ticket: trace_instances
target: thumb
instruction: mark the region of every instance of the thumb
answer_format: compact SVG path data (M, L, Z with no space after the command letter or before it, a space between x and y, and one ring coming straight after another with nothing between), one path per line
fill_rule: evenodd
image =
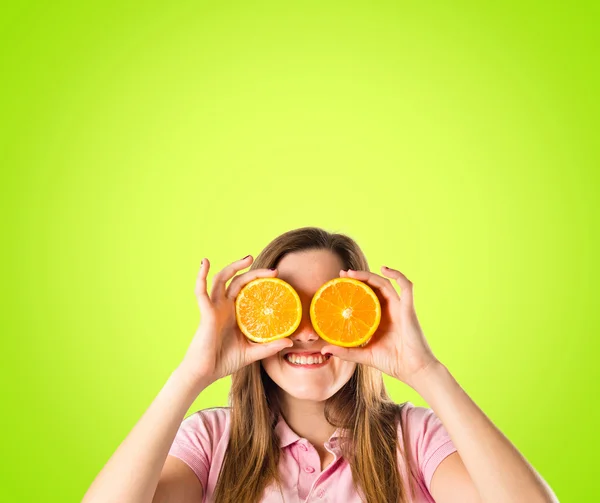
M278 340L267 343L257 344L252 345L251 354L252 361L260 360L274 355L285 348L289 348L293 346L293 342L287 338Z
M367 364L366 358L366 354L364 348L360 348L354 347L350 348L333 345L324 346L321 350L321 354L325 355L327 353L344 360L357 363L363 364Z

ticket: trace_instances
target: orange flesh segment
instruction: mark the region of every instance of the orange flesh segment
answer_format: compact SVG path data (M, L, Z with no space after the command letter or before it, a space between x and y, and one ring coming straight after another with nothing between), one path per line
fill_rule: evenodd
M262 278L251 282L243 288L236 300L236 311L238 324L243 333L248 337L258 342L264 342L285 337L291 334L299 324L302 313L300 302L292 288L280 280L272 281L277 278Z
M343 346L352 346L359 345L365 342L372 336L380 321L380 307L378 299L368 285L361 284L356 280L342 278L346 281L336 280L324 288L320 293L318 291L312 307L313 323L320 336L329 342Z

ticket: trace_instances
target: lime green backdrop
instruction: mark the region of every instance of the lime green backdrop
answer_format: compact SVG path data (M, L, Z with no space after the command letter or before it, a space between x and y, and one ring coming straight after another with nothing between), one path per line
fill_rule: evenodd
M401 270L414 282L416 309L430 344L470 395L550 483L562 501L598 501L597 476L598 426L598 267L598 107L597 8L586 4L552 7L541 1L480 7L454 2L417 5L413 2L247 2L222 4L203 2L110 2L32 2L5 6L0 20L2 71L0 159L2 166L3 303L2 318L3 444L2 491L6 501L79 502L91 482L152 401L185 352L200 318L193 289L202 256L212 260L212 273L248 253L256 255L276 235L298 226L315 225L349 234L361 244L375 273L383 263ZM206 389L190 410L226 404L229 378ZM388 378L389 390L395 400L427 405L412 389Z

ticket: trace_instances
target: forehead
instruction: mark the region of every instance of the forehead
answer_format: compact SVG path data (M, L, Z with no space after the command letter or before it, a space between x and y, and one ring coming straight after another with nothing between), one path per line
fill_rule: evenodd
M304 293L308 295L312 295L328 280L339 277L339 272L344 266L338 255L328 250L306 250L299 252L293 252L286 255L280 260L277 267L279 271L277 277L286 281L292 285L299 293Z

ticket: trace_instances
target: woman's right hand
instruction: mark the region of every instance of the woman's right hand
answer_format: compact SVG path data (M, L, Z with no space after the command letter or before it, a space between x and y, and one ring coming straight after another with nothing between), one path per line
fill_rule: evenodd
M211 296L207 291L206 279L211 265L208 259L204 258L197 278L195 291L201 314L200 324L179 368L193 381L207 385L240 369L253 362L273 355L285 348L293 346L293 342L287 338L267 343L256 343L248 339L238 327L235 314L235 299L243 287L249 282L260 277L276 277L278 270L256 269L236 276L226 289L226 284L237 272L250 266L253 260L250 255L224 268L214 276Z

